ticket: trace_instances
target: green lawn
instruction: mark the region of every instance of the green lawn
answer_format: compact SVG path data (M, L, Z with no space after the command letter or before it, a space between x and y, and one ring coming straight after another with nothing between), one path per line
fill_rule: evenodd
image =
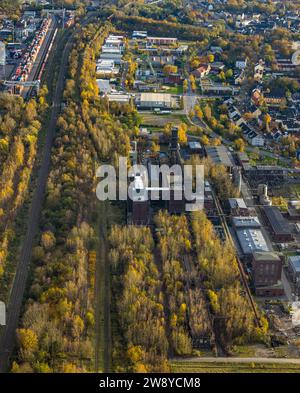
M168 88L170 89L166 90L167 93L174 94L183 94L183 86L181 85L177 85L179 86L173 86Z
M297 196L299 199L300 195L300 184L292 184L294 185L290 185L290 187L293 193L294 192Z

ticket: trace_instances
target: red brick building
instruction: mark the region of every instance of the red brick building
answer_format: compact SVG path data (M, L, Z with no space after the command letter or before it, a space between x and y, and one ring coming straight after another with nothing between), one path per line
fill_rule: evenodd
M290 226L287 220L283 216L278 207L274 206L264 206L263 213L271 232L274 241L282 243L287 242L292 242L294 239Z
M272 252L254 252L252 256L252 276L255 288L255 293L259 296L279 296L283 295L283 288L281 283L282 265L282 261L276 253Z

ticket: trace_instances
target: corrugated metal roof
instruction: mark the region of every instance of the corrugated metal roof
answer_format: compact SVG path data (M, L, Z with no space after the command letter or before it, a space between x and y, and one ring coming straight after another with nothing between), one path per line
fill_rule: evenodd
M274 233L278 235L284 234L291 234L291 230L289 225L285 218L283 216L277 206L264 206L264 211L266 215Z

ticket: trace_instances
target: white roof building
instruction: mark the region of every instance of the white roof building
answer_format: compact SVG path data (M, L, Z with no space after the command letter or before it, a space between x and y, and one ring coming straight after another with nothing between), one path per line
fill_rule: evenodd
M171 94L161 93L141 93L137 100L137 105L141 107L156 108L171 108L172 106L172 98Z
M247 216L245 217L243 216L239 217L233 217L232 219L232 223L234 227L238 229L243 228L253 228L253 229L257 228L257 229L261 228L261 224L258 218L259 217Z
M129 103L131 96L128 94L120 94L114 93L116 94L109 94L107 95L109 102L127 103Z
M243 198L229 198L229 204L232 210L233 209L237 208L242 209L247 209L247 208L246 204Z
M109 80L103 79L97 79L97 83L100 93L105 94L106 94L110 93L112 89L110 84Z
M270 251L270 250L267 244L264 236L261 230L259 229L252 229L247 228L243 229L237 229L236 232L238 240L244 255L251 254L254 252L261 251Z

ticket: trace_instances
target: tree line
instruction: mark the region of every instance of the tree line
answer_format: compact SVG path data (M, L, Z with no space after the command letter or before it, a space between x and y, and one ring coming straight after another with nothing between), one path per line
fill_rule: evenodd
M12 255L16 259L17 228L20 223L20 219L19 215L29 194L29 187L37 153L38 141L42 127L42 122L46 112L47 106L46 98L47 94L47 87L42 87L37 98L26 102L20 97L15 96L4 93L0 94L0 105L1 109L0 122L0 291L4 300L9 290L12 276L6 269L9 260L12 260ZM15 262L12 262L13 266L10 270L15 268Z

